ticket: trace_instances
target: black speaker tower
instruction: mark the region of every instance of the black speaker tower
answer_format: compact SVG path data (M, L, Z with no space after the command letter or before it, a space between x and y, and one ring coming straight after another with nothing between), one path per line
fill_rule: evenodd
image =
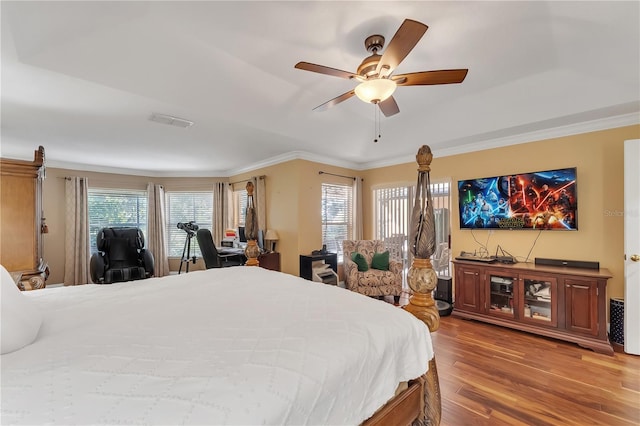
M438 278L437 286L434 293L434 297L440 316L446 316L450 315L453 309L452 281L452 278L448 276L442 276Z

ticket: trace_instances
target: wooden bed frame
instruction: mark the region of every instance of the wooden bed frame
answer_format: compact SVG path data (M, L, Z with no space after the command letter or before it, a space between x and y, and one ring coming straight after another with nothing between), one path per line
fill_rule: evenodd
M411 248L412 252L415 256L407 277L409 286L413 292L405 309L427 325L429 332L435 332L439 327L439 314L431 293L437 285L437 276L429 260L436 242L432 227L425 223L424 217L433 216L433 210L430 193L428 188L430 165L433 157L430 148L424 144L418 151L416 158L418 165L418 186L422 185L424 190L422 196L428 197L428 203L421 202L416 195L416 204L413 211L411 228L421 229L412 236L415 240L415 247ZM408 388L396 396L381 408L370 418L362 424L367 426L376 425L439 425L441 418L441 397L435 357L428 361L429 368L426 374L409 382ZM420 228L413 222L423 221ZM422 209L431 210L426 212Z
M424 375L409 382L408 388L393 398L362 424L363 426L394 425L411 425L416 426L439 425L441 418L441 398L438 378L435 357L429 363L429 371Z
M428 371L420 377L410 381L407 388L389 401L368 419L364 422L362 426L386 425L405 425L424 426L439 425L441 420L441 396L435 356L428 363ZM428 326L430 332L436 331L439 327L439 314L431 294L415 293L410 300L410 304L405 308ZM414 261L412 268L417 267L416 262L421 266L425 265L422 259L415 259L419 262ZM431 263L427 262L426 267L431 268Z

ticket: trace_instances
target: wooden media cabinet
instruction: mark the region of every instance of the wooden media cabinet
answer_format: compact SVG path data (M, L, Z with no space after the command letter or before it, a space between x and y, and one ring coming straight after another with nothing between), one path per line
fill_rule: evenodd
M537 265L529 263L519 263L511 265L495 263L482 263L463 260L454 260L455 276L455 300L453 314L460 317L471 319L572 342L600 353L613 355L613 349L608 339L606 327L606 284L611 275L607 269L588 269Z

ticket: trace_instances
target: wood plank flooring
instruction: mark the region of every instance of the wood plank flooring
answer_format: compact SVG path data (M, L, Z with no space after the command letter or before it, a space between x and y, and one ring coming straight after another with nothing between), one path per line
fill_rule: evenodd
M495 326L450 316L441 318L440 329L432 334L442 396L442 426L491 425L640 425L640 357L616 352L614 356L598 354L574 344Z

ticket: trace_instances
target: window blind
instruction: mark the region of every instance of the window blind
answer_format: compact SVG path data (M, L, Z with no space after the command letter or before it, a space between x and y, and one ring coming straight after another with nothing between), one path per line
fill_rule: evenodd
M248 198L246 189L241 189L243 190L233 191L234 205L235 206L234 213L234 223L238 226L245 226L245 221L247 202L247 198Z
M339 260L341 261L342 254L340 249L342 240L353 238L353 189L352 185L327 184L322 183L322 240L329 252L337 252Z
M400 186L394 187L379 188L374 190L374 212L375 228L374 235L376 239L384 239L398 234L407 236L412 205L410 203L413 197L413 186Z
M166 192L165 196L166 200L167 236L168 256L173 257L181 257L183 253L187 239L187 233L183 230L178 228L176 224L195 221L199 228L212 230L213 212L213 192ZM194 236L191 241L191 253L185 253L185 255L195 255L201 258L201 253L196 239Z
M96 237L99 230L105 227L137 227L141 229L146 238L147 234L148 206L147 192L142 190L101 189L92 188L88 188L89 233L91 254L97 252L96 241Z
M408 236L411 217L415 195L415 186L396 186L392 187L378 188L373 190L374 208L374 238L382 240L400 235ZM450 230L450 212L449 208L450 198L450 182L439 182L430 184L432 198L436 236L436 247L445 242L448 246ZM410 256L405 250L404 256ZM448 269L444 272L448 273Z

